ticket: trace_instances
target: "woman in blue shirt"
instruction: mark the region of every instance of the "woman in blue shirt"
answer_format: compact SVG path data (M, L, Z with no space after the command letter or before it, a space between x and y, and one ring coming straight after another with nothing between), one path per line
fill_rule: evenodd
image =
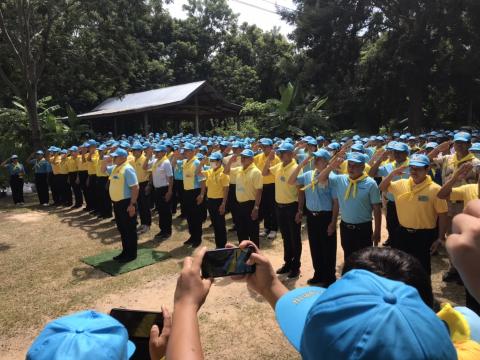
M314 268L314 277L308 280L308 284L319 284L324 287L328 287L331 283L335 282L337 240L336 233L337 218L339 211L339 205L337 199L332 198L331 190L328 185L323 185L318 183L318 176L323 169L327 166L331 156L329 152L325 149L321 149L312 153L310 157L305 158L290 176L288 183L292 185L296 184L301 187L299 194L299 209L304 208L300 204L306 201L307 228L313 266ZM313 170L300 173L308 164L313 164ZM304 212L300 211L297 214L297 221L301 221Z
M5 160L1 165L1 166L6 168L8 173L10 177L10 185L12 192L12 196L14 204L24 205L23 189L24 181L25 170L23 164L19 163L17 155L12 155L9 159Z

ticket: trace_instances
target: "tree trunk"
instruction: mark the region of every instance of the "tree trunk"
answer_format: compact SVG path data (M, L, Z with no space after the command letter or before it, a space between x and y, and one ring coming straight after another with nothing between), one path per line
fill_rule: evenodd
M38 117L37 100L37 88L34 84L30 86L27 96L26 103L29 119L31 134L31 143L36 150L42 147L41 132L40 125Z
M409 131L413 133L417 132L423 124L423 113L422 109L423 101L423 92L420 84L410 84L408 92L409 100L408 121Z

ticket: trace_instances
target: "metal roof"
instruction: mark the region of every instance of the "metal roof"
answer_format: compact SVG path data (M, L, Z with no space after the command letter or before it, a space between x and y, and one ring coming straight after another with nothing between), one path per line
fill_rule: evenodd
M82 119L88 119L101 118L120 115L143 112L173 107L187 103L196 94L200 95L199 104L202 108L202 112L206 111L205 105L212 106L212 115L221 112L238 115L241 106L228 102L219 94L205 81L200 81L141 92L128 94L121 97L116 97L108 98L90 112L78 115ZM191 109L192 105L187 107ZM208 101L208 104L203 103Z

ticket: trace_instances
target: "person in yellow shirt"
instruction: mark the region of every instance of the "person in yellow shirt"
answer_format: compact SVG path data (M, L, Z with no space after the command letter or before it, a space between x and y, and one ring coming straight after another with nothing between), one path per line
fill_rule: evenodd
M400 225L393 240L392 247L405 251L418 259L427 273L431 274L431 255L444 241L447 228L447 215L448 209L447 202L438 198L437 195L440 190L440 186L432 181L431 177L427 175L430 167L430 160L425 154L413 154L410 159L409 164L410 178L391 182L395 176L399 176L406 170L406 166L396 168L380 183L380 190L389 192L394 196ZM437 233L437 219L439 226Z
M73 208L80 208L83 204L83 199L78 172L79 159L80 161L82 157L79 157L79 150L77 146L73 146L69 149L70 155L67 160L68 176L68 181L71 189L73 193L75 200L75 204L74 202Z
M97 194L99 213L99 217L103 219L107 219L112 217L112 204L109 193L108 186L108 174L106 171L102 171L102 167L105 161L109 159L109 156L105 155L107 148L106 146L102 144L98 148L99 157L97 163L96 170L96 178Z
M254 152L250 149L246 149L241 152L241 162L242 166L231 168L232 164L238 159L236 155L232 156L226 165L224 171L225 174L236 177L236 184L235 193L238 204L237 221L236 228L238 241L249 240L253 242L259 247L259 221L258 219L259 207L261 200L263 188L263 179L262 172L258 169L254 163Z
M275 180L273 174L268 175L263 177L263 185L262 200L260 205L259 220L264 222L264 229L260 232L260 236L267 236L268 239L275 239L278 227L275 211ZM254 162L261 172L263 170L268 157L273 150L273 141L268 138L261 138L259 142L262 152L254 157ZM277 155L270 163L271 167L281 162Z
M222 160L224 167L225 167L231 158L235 157L236 160L231 164L231 168L240 167L242 166L240 161L241 157L240 155L244 148L243 144L237 141L230 145L228 142L224 141L219 144L220 145L219 150L223 156L223 160ZM231 212L232 217L233 227L227 231L237 231L237 223L236 218L238 207L238 203L236 197L236 176L230 176L229 194L228 197L226 212Z
M72 206L72 195L69 183L68 182L68 171L67 160L68 152L65 148L60 151L60 158L55 160L58 162L59 180L59 187L61 190L61 205L66 206Z
M86 157L88 177L87 182L87 194L86 201L87 205L84 210L93 213L98 213L98 204L96 194L96 182L97 178L96 177L98 157L97 144L95 140L91 139L87 141L88 145L88 153Z
M56 160L60 158L59 153L60 149L52 145L48 150L46 158L50 164L52 169L52 177L51 186L53 202L53 206L59 206L61 203L61 193L59 177L59 161Z
M214 231L216 248L224 248L227 241L227 236L225 218L225 214L228 197L229 187L229 176L224 173L224 169L222 165L223 155L219 152L212 152L208 158L210 162L210 169L206 170L202 170L205 163L207 163L207 156L202 160L199 167L197 167L197 173L203 175L204 179L202 182L202 197L206 192L208 200L207 205Z
M301 239L301 215L303 212L303 202L299 208L298 195L298 188L296 184L292 185L288 183L289 178L299 165L294 158L294 145L284 141L277 150L280 155L281 162L271 167L271 162L275 157L275 153L270 153L262 172L263 176L273 175L275 180L275 193L276 211L277 219L283 239L284 255L284 264L281 268L277 270L277 274L288 274L288 278L297 278L300 274L302 246Z
M142 234L148 232L152 223L150 207L151 201L151 189L146 189L149 182L148 161L149 161L143 152L144 148L140 142L135 142L131 147L133 158L129 162L135 170L139 183L140 191L139 189L138 210L140 217L140 224L137 229L137 234Z
M87 196L87 190L88 168L88 164L86 160L86 156L88 152L88 145L87 143L83 143L83 144L79 146L78 167L78 171L79 185L81 189L83 196L86 202Z

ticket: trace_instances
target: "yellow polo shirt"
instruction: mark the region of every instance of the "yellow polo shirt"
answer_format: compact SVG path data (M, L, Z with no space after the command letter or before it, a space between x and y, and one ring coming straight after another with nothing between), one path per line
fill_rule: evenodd
M59 155L55 155L50 158L50 162L52 166L52 171L54 175L60 174L61 172L60 166L61 158Z
M428 177L425 181L420 184L415 185L411 187L410 179L401 179L391 183L387 190L394 196L399 222L404 227L414 229L435 229L437 222L438 214L447 213L448 209L447 202L438 198L437 195L441 187L435 183ZM427 186L427 180L429 183Z
M284 166L282 162L272 167L270 167L270 171L273 175L275 179L275 201L280 204L289 204L298 201L298 189L296 185L289 185L288 180L293 172L298 166L295 160L293 158L288 165Z
M242 202L251 201L255 200L256 193L258 189L263 189L263 178L262 173L253 162L245 171L242 167L236 167L231 169L231 173L236 177L236 197L238 202Z
M184 190L191 190L200 188L199 177L195 175L196 169L200 161L195 156L189 160L185 159L183 162L183 180Z
M107 177L109 176L107 172L106 171L104 172L101 171L103 160L102 160L99 158L96 164L96 176L99 177Z
M254 157L254 162L257 167L260 171L263 171L267 158L267 156L262 152ZM264 185L268 184L272 184L275 182L275 178L273 174L269 174L269 175L263 177L263 183ZM276 165L281 162L279 158L276 154L274 158L270 163L271 167L272 167Z
M99 155L97 151L92 155L88 157L91 159L87 160L87 166L88 174L91 175L96 175L96 168L99 157Z
M479 198L478 189L478 184L467 184L465 185L464 185L452 188L452 191L450 195L450 200L453 201L463 201L464 203L464 208L466 207L468 202L472 200L475 200Z
M68 174L68 167L67 163L68 159L66 158L64 158L60 160L59 167L59 174L65 175Z
M66 161L66 162L68 173L76 172L78 171L77 160L78 156L77 158L73 158L72 156L69 156Z
M142 154L138 159L133 159L130 163L135 170L137 175L138 181L140 183L144 182L149 180L149 174L148 170L144 170L143 166L145 162L147 160L146 156Z
M85 163L82 158L82 155L79 155L77 158L77 165L78 171L88 171L88 164L85 160Z
M207 197L211 199L219 199L223 198L224 192L224 188L229 186L229 175L224 174L223 170L225 169L221 165L217 170L211 169L202 172L202 173L206 179Z

